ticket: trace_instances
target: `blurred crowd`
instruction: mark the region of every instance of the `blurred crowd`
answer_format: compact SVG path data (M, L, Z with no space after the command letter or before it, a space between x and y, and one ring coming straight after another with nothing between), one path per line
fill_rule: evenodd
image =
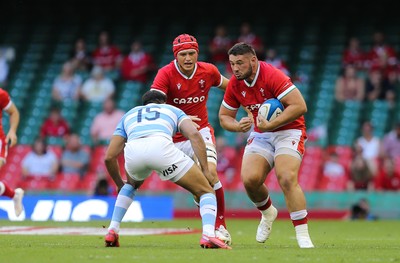
M70 58L63 63L61 70L52 85L52 95L53 105L41 127L39 136L21 161L22 175L25 181L32 177L55 178L58 173L77 175L80 181L87 175L94 147L107 145L117 123L125 112L115 106L116 81L135 82L147 85L159 67L154 55L146 51L139 39L132 41L129 52L124 54L117 44L112 41L111 32L101 31L98 36L98 42L95 50L88 50L83 36L71 44ZM344 158L340 152L326 150L321 158L321 166L315 167L319 172L318 184L313 186L315 190L342 191L360 190L364 191L381 190L400 191L400 122L383 137L374 136L374 126L366 119L362 124L361 136L349 148L349 158ZM335 83L335 98L338 102L353 101L365 102L379 100L387 101L393 108L400 88L400 70L397 50L385 41L385 35L380 31L373 33L371 49L363 50L364 46L357 37L350 38L343 54L341 69ZM250 23L243 22L233 38L229 33L225 24L216 25L206 49L207 56L206 60L216 65L227 78L231 76L227 52L234 43L242 41L253 45L259 58L275 66L293 79L294 83L301 83L308 76L300 76L298 72L292 71L286 61L282 59L275 48L263 42L263 37L254 32ZM76 101L80 103L101 103L102 109L92 121L90 132L93 143L92 148L82 144L79 136L63 117L59 106L66 101ZM218 158L218 171L228 189L240 190L240 159L245 141L240 141L234 146L227 144L225 138L219 136L217 140ZM13 60L14 54L9 49L0 50L0 84L7 86L8 63ZM94 194L113 194L103 169L94 178L98 184L91 186ZM60 138L62 142L62 149L58 154L48 148L49 138Z

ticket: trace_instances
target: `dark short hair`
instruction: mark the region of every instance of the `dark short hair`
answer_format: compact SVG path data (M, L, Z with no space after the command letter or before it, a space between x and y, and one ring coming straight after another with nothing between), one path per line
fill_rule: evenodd
M229 49L228 54L229 55L235 55L233 56L248 54L256 55L256 53L254 49L251 45L248 44L243 42L238 42L240 43L237 43Z
M167 98L167 96L163 93L157 90L150 90L146 92L145 92L142 97L142 104L145 105L149 104L150 103L154 103L161 104L166 102Z

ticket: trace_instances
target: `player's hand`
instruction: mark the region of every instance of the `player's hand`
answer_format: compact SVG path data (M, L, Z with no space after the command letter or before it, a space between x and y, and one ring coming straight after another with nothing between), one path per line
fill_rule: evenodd
M10 145L8 146L12 147L17 144L17 135L13 132L8 132L7 136L6 137L6 142Z
M249 117L243 117L239 122L239 130L240 128L239 132L246 132L250 130L252 126L253 122L253 119Z
M218 180L215 180L217 179L213 177L209 170L206 171L202 170L203 173L206 178L212 187L213 185L214 187L215 182L216 184Z
M268 121L263 117L259 115L257 117L257 125L258 129L262 132L272 131L273 130L277 128L272 124L272 123Z
M197 115L189 115L189 117L192 121L193 124L196 128L197 129L201 127L195 122L201 121L200 117L199 119Z

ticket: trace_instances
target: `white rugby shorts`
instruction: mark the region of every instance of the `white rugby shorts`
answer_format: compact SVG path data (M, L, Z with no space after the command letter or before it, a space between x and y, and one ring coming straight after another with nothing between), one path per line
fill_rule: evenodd
M302 130L292 129L287 130L283 130L274 132L267 132L261 133L255 132L251 132L247 140L247 144L245 147L244 155L249 154L258 154L262 156L267 160L271 167L275 166L274 165L274 161L275 157L281 154L287 154L295 157L301 160L304 154L305 149L304 145L306 141L306 137Z
M194 161L175 146L171 139L163 136L151 136L143 138L137 139L127 142L124 149L125 168L129 176L133 179L139 181L143 181L150 175L153 170L157 172L161 180L165 181L168 180L175 182L182 178L193 165Z
M207 161L213 163L217 164L217 156L216 147L214 143L215 140L214 135L211 131L209 127L206 127L199 130L199 131L203 138L205 142L206 146L207 157ZM186 154L193 159L194 157L194 153L190 140L185 140L187 141L183 141L175 143L176 147L178 148Z

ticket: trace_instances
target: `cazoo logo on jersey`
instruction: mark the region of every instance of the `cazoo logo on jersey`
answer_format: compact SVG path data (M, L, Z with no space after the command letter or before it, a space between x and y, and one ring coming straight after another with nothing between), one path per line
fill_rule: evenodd
M199 97L195 97L179 98L174 98L173 102L176 104L189 104L203 102L205 100L205 96L201 96Z
M255 110L260 108L261 104L254 104L246 106L247 109L251 111Z

